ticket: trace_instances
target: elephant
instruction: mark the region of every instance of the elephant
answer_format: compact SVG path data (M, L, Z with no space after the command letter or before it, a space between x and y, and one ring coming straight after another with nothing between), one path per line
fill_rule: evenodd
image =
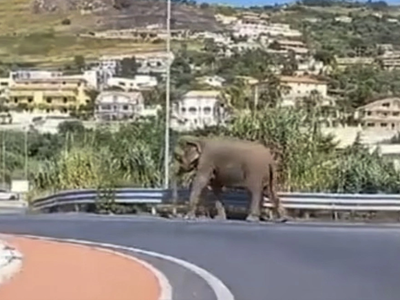
M277 162L271 148L268 148L258 142L244 140L228 137L221 138L186 136L181 136L174 151L174 158L177 164L177 174L184 172L189 172L195 170L195 174L190 195L189 204L189 211L185 217L189 219L195 218L195 214L199 198L207 187L211 188L217 198L216 205L217 209L223 206L220 196L223 188L243 189L247 190L251 197L250 208L246 220L250 222L260 221L260 212L263 202L263 197L267 197L273 204L273 208L277 220L283 222L287 221L287 216L286 211L282 206L276 191L277 179ZM223 215L225 211L223 208Z

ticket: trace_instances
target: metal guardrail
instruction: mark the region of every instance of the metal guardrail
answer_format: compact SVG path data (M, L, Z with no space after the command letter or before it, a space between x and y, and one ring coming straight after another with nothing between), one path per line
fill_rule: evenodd
M317 193L279 193L283 206L289 209L312 210L323 210L338 211L342 210L355 211L400 211L400 195L394 194L339 194ZM87 189L85 190L77 190L63 191L50 196L38 199L31 206L33 210L39 210L48 209L65 205L78 204L87 204L96 203L104 192L93 189ZM119 188L114 191L113 199L115 203L134 204L149 204L155 207L160 204L172 203L172 191L161 189L127 188ZM226 206L245 208L248 205L247 194L242 191L222 193L222 200ZM188 189L178 190L178 203L186 202L189 198L190 192ZM264 207L270 207L273 205L269 201L265 201ZM213 195L209 191L207 198L212 199Z
M74 204L86 204L95 203L101 199L102 195L108 194L104 191L92 189L85 189L83 190L72 190L64 191L42 198L35 200L31 206L33 210L38 210L52 208L58 206ZM152 189L130 188L122 188L114 190L113 200L117 203L146 204L159 204L163 202L165 191L162 189Z

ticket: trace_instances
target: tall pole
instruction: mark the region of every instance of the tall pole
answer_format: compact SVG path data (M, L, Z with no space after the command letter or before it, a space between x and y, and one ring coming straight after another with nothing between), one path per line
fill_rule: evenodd
M2 164L3 174L2 178L3 188L5 188L6 172L6 149L5 138L6 132L7 131L3 130L2 139Z
M25 166L25 180L28 180L28 130L29 129L25 128L24 139L24 146Z
M171 0L167 0L167 22L166 26L167 30L166 48L168 57L167 59L166 82L166 99L165 108L165 137L164 170L164 188L167 189L169 188L169 157L170 135L170 68L171 64L170 35L170 30L171 8Z

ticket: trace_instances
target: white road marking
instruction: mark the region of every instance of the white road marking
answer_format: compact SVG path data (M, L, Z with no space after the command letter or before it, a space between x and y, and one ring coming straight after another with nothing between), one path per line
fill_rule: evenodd
M65 242L96 246L97 247L103 247L115 249L120 250L124 250L159 258L165 260L172 262L181 266L196 274L204 280L210 287L216 295L217 300L235 300L235 298L231 291L227 287L221 280L206 270L196 265L184 260L171 256L165 255L160 253L136 248L113 244L107 243L101 243L84 240L72 239L66 239L40 236L32 235L19 234L15 236L20 236L28 238L32 238L42 240ZM161 300L169 300L172 296L169 298L164 298ZM172 293L172 287L171 289L171 295Z
M0 240L0 285L11 279L14 276L21 270L22 264L22 254L15 248L7 242L3 240Z

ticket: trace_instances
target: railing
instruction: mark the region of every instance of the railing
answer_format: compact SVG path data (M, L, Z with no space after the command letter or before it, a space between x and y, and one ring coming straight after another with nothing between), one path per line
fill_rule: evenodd
M279 193L283 206L289 209L310 210L351 211L400 211L400 195L390 194L338 194L316 193ZM121 188L115 190L112 197L115 203L134 204L149 204L155 207L160 204L165 204L172 203L172 190L133 188ZM49 209L65 205L78 204L92 204L99 200L104 192L91 189L86 190L77 190L65 191L34 201L31 207L34 210L40 210ZM223 193L222 198L225 205L229 206L245 208L248 202L247 198L247 194L241 191ZM186 202L189 198L190 190L178 190L178 203ZM273 205L269 201L265 201L264 207L270 207ZM212 199L211 193L208 193L207 198Z

